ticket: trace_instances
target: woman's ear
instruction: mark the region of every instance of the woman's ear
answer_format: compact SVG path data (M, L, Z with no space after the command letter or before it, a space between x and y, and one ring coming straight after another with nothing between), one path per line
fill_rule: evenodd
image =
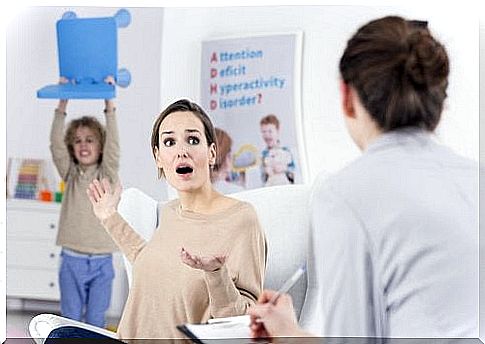
M212 143L209 147L209 165L211 166L215 165L216 161L217 152L216 151L216 147L215 143Z
M159 156L159 151L158 147L155 146L153 150L156 162L157 167L162 168L161 163L160 154Z
M353 118L355 117L355 111L353 101L354 94L354 90L347 84L342 80L340 82L340 90L342 101L342 109L344 113L345 116Z

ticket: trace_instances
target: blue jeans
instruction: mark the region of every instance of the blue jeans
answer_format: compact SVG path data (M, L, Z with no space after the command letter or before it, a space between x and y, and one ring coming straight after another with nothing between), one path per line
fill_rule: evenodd
M59 275L59 280L61 299L61 315L77 321L82 321L84 316L87 323L100 327L105 327L105 315L110 303L112 288L112 283L114 276L114 272L111 254L97 255L80 254L64 248L61 254L62 260Z

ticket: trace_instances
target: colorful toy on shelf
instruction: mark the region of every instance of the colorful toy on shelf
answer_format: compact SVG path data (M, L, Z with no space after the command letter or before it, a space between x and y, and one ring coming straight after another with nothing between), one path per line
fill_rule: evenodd
M105 83L104 79L108 76L113 76L118 86L127 87L131 81L131 74L126 68L118 69L117 52L117 28L127 27L131 21L131 14L125 9L120 9L114 17L92 18L78 18L73 11L65 12L61 20L56 21L59 69L60 77L66 77L70 82L65 84L48 85L37 91L37 98L56 99L111 99L116 97L115 86Z
M15 188L14 198L29 199L36 199L40 180L42 165L43 161L35 159L25 159L22 160L17 172L17 180Z
M40 190L39 195L39 200L41 201L48 202L52 202L53 200L52 196L52 192L51 191L47 189L42 189L44 190Z
M58 191L56 192L55 193L55 202L60 203L62 202L65 186L64 180L63 182L62 179L59 183Z

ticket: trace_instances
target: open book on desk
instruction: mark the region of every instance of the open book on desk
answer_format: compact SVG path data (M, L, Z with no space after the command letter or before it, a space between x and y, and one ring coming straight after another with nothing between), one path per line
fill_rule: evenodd
M265 343L258 340L251 339L250 324L250 319L249 315L244 315L242 316L238 316L223 318L218 318L210 319L207 324L186 324L177 326L177 329L183 333L195 343L202 344L207 344L246 343Z

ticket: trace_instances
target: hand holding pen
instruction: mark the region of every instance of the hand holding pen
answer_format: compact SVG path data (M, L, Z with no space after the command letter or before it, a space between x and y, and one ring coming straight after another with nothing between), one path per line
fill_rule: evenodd
M306 265L304 265L299 268L296 271L280 288L276 293L274 293L269 301L272 304L276 304L277 299L282 295L280 294L286 293L291 289L305 272L306 270Z
M253 338L267 338L281 336L285 337L308 336L298 325L291 297L286 293L298 280L305 272L304 266L297 270L293 276L287 281L284 284L278 291L266 290L260 296L257 304L249 309L251 321L250 325Z

